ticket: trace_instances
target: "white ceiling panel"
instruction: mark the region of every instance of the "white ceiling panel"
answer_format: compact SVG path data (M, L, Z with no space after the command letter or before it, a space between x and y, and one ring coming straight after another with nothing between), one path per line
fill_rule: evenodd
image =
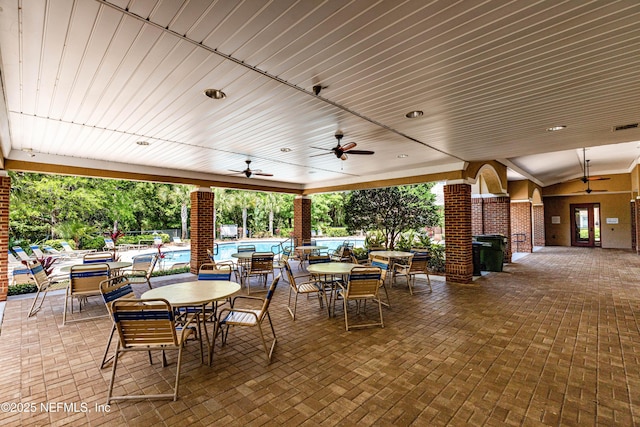
M48 2L0 0L0 68L5 98L10 141L2 141L6 157L36 155L30 159L121 166L129 162L131 170L161 167L167 175L202 174L235 183L247 178L228 177L229 169L242 170L245 160L275 176L251 180L310 188L450 171L470 161L501 159L509 166L543 184L552 184L582 174L578 154L588 146L592 173L627 172L638 159L639 128L612 133L613 126L640 122L640 3L630 0L558 1L448 1L344 0L321 2L298 0L259 1L157 0L52 0ZM372 156L352 155L344 162L331 155L315 156L336 145L335 132L344 131L343 143L357 142L357 149L376 151ZM202 93L207 87L225 91L227 98L212 101ZM409 110L424 110L424 117L411 120L404 116ZM547 132L547 128L560 124L568 126L563 132ZM313 85L323 87L317 96Z

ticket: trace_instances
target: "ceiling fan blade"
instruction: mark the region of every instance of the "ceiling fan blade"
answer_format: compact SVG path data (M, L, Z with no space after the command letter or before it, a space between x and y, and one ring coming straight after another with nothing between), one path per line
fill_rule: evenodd
M228 171L235 173L233 174L238 173L245 173L245 171L230 170Z
M357 145L357 143L353 142L350 142L340 147L343 151L347 151L352 149L356 147Z
M330 151L329 151L325 153L322 153L314 155L310 155L309 157L314 157L330 154L334 154Z
M323 148L319 147L310 146L310 148L317 149L321 150L332 151L332 149Z
M349 159L348 158L347 154L346 153L342 153L342 154L339 158L344 161L345 160Z
M599 181L608 180L611 178L607 177L593 176L588 176L590 177L585 177L587 181Z
M253 175L264 176L273 176L273 174L267 173L265 173L253 171Z
M350 150L349 153L350 154L368 155L372 155L376 153L374 151L366 150Z

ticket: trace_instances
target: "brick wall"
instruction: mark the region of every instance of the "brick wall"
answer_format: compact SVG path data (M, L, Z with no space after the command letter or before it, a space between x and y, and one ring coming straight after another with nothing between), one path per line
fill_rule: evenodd
M471 198L471 221L472 235L477 235L484 234L483 213L483 198L479 197Z
M200 266L204 263L209 262L207 249L213 249L214 243L214 230L213 226L214 208L214 193L210 191L197 190L190 193L191 205L191 249L190 272L196 275Z
M294 239L301 244L302 241L311 239L311 199L307 197L296 197L294 200Z
M511 210L510 214L511 218L511 228L512 242L511 246L513 251L524 252L532 252L532 207L529 201L523 202L511 203ZM523 242L516 243L515 240L519 240Z
M11 185L11 179L7 176L0 176L0 247L3 248L0 252L0 301L6 301L7 297L9 280L8 275L8 255L9 233L9 204Z
M473 266L472 251L471 214L471 186L467 184L444 185L445 211L446 249L446 280L451 282L466 283L472 283Z
M484 234L501 234L508 237L509 242L507 245L505 255L505 262L510 262L512 249L510 242L511 237L510 202L510 198L506 196L485 198L483 204L483 222Z
M532 207L533 217L533 246L545 246L545 235L544 212L544 205L535 205Z

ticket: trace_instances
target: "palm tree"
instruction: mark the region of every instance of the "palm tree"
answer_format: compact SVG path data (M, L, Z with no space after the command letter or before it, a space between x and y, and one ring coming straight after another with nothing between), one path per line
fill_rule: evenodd
M181 239L187 239L188 223L188 204L190 203L190 199L191 187L186 185L177 185L173 187L175 192L176 192L181 203Z
M274 214L280 213L281 205L281 198L279 193L270 192L265 194L264 203L265 207L269 209L269 235L273 238L273 230Z
M247 216L248 208L255 206L256 202L256 196L254 192L246 191L240 191L234 194L234 198L235 204L240 206L242 209L242 220L243 238L248 237L247 230Z

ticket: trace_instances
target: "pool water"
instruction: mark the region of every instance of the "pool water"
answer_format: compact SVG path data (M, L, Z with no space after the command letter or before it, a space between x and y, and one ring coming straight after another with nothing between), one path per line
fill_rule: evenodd
M213 257L217 261L233 259L232 254L237 253L237 249L238 245L254 245L257 252L269 252L280 253L280 241L246 241L242 242L230 242L218 243L218 253ZM190 250L186 250L164 251L165 256L163 260L163 265L165 269L176 263L186 263L190 262ZM340 245L346 241L354 244L354 247L364 247L364 239L342 239L316 239L317 245L327 246L328 250L334 250Z

